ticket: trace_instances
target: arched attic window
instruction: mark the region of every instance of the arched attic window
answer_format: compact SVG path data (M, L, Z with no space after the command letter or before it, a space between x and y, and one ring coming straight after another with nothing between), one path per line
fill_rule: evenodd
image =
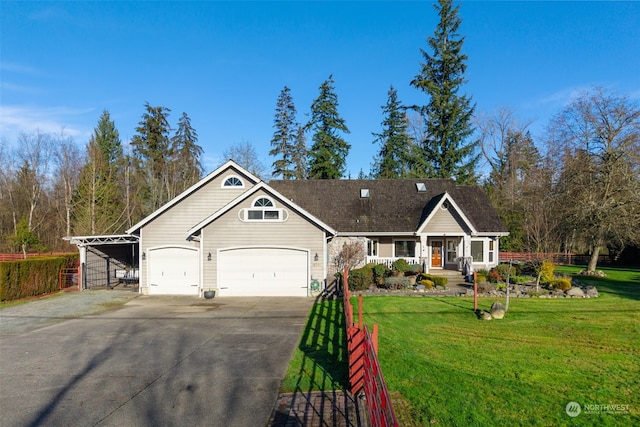
M222 187L225 188L240 188L244 187L244 184L242 180L238 177L234 175L227 177L223 182Z

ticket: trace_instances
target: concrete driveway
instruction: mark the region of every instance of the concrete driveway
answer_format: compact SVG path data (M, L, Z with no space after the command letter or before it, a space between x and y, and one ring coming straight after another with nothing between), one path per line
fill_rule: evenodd
M0 340L0 425L9 426L264 426L268 420L293 351L298 343L313 300L309 298L218 298L207 300L190 297L137 296L120 308L69 320L58 319L56 324L2 336ZM0 329L11 322L11 311L0 311Z

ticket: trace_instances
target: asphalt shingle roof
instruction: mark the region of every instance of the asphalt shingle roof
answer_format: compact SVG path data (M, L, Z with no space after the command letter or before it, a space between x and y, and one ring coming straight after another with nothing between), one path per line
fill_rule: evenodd
M400 179L396 180L271 180L268 185L341 233L392 232L414 232L437 204L446 191L478 232L506 232L507 230L483 190L477 186L459 186L451 179ZM370 198L360 197L360 189L369 189ZM416 184L425 183L426 191L418 192Z

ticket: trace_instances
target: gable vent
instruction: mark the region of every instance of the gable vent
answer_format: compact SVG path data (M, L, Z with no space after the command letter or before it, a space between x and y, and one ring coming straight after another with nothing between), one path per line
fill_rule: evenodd
M370 198L370 190L366 188L362 188L364 189L360 189L360 197L363 198Z
M419 182L420 183L416 183L416 187L418 192L426 192L427 188L425 183Z

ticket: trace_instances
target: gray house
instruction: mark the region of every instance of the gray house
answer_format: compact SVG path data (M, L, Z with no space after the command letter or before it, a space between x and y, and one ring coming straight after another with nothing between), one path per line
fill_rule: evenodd
M476 186L458 186L450 180L313 180L264 182L230 160L120 236L77 236L66 238L79 246L82 267L87 270L98 261L108 284L134 272L142 294L172 294L200 296L205 290L216 289L218 296L308 296L310 284L316 281L322 283L336 271L332 261L346 240L360 242L367 253L366 262L389 263L402 257L413 263L422 263L428 270L447 269L458 270L461 258L473 256L474 267L491 267L498 263L499 237L508 234L482 190ZM92 279L85 270L82 275L86 289Z

